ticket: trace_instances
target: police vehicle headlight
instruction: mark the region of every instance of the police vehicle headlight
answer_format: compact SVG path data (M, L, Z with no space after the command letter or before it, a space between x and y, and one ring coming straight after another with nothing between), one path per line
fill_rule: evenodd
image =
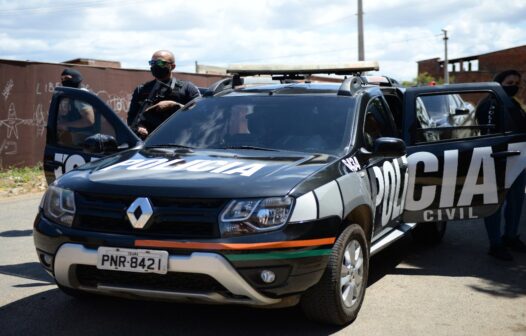
M288 196L284 197L276 197L261 199L232 200L220 214L220 230L223 237L233 236L270 231L282 227L287 221L291 213L293 202L293 198Z
M71 227L74 217L76 208L75 207L75 200L73 191L50 185L42 199L41 206L44 212L44 216L53 221L65 226Z

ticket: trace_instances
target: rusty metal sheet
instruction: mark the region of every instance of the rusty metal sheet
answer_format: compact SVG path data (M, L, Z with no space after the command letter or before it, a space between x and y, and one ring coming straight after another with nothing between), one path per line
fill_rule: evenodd
M93 92L109 105L121 118L125 120L133 90L136 86L153 78L148 70L140 70L94 67L90 66L57 64L0 60L0 169L11 167L33 166L42 161L46 135L45 130L49 106L54 88L60 84L60 75L64 68L69 67L79 70L84 77L83 86ZM198 86L205 87L225 77L224 76L203 74L180 73L176 72L175 76L179 79L191 81Z

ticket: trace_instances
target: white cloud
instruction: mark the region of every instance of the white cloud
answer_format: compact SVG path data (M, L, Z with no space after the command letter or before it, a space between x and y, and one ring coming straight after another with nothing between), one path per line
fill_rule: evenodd
M14 38L5 33L0 33L0 53L10 53L23 52L28 49L44 49L42 50L48 49L48 44L44 41L40 39L32 39L34 38L26 39L20 39Z
M0 53L15 59L57 62L80 57L121 61L124 67L147 68L146 61L156 49L170 49L174 51L180 71L194 71L194 60L204 64L224 66L233 63L330 63L355 61L357 57L357 36L356 1L342 0L284 0L233 0L220 2L209 0L184 1L136 0L79 0L72 4L69 0L50 1L0 2ZM448 29L450 58L468 56L526 44L526 1L512 0L497 3L493 0L437 1L432 2L417 0L364 0L365 57L380 61L380 72L404 81L416 77L416 61L443 56L443 42L440 35L443 28Z

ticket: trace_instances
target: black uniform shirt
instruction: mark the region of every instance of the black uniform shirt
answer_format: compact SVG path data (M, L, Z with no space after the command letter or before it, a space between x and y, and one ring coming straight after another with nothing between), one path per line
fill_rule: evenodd
M498 111L503 111L502 107L500 110L496 98L492 95L490 95L482 100L477 107L476 112L477 121L479 125L494 125L495 129L482 129L482 134L507 131L526 132L526 114L519 103L515 99L511 98L513 105L502 117L498 115ZM501 125L501 120L503 120L505 124Z
M162 100L170 100L184 105L200 95L198 88L192 83L187 81L172 79L166 83L167 87L174 86L173 90L168 90L163 99L155 99L155 92L151 99L155 100L149 106L153 105ZM134 90L127 117L127 122L130 127L141 109L141 107L145 100L149 98L151 92L154 88L157 80L153 80L138 86L135 90ZM144 113L139 124L147 129L149 133L150 133L176 111L176 110L167 112L153 111ZM174 83L171 81L175 81L175 86Z

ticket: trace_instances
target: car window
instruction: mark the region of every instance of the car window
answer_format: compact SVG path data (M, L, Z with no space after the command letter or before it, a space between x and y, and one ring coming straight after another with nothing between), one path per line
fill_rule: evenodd
M59 102L58 107L56 130L56 139L57 145L73 148L81 148L85 138L98 133L110 135L115 137L115 130L113 127L100 112L87 102L69 97L62 97Z
M427 95L419 96L416 101L416 109L418 125L415 138L417 142L431 142L443 140L448 140L461 139L481 136L498 132L498 116L500 108L499 102L492 93L482 92L468 92L470 93Z
M416 118L418 126L416 130L416 142L430 142L439 140L438 132L433 131L436 127L436 123L430 115L421 97L418 97L416 101Z
M217 97L204 99L176 113L152 134L145 144L147 146L156 146L166 144L175 144L198 148L220 148L242 146L253 146L273 149L335 154L340 154L348 144L350 139L349 130L350 121L354 113L354 99L324 96L250 96Z
M431 96L422 96L421 98L422 102L430 117L434 120L443 118L449 114L449 106L450 104L449 95L433 95Z
M383 136L390 136L392 132L386 131L393 128L390 125L388 120L386 119L388 114L379 97L375 97L369 101L366 110L363 132L364 136L364 143L366 148L370 150L373 148L374 141L379 138Z

